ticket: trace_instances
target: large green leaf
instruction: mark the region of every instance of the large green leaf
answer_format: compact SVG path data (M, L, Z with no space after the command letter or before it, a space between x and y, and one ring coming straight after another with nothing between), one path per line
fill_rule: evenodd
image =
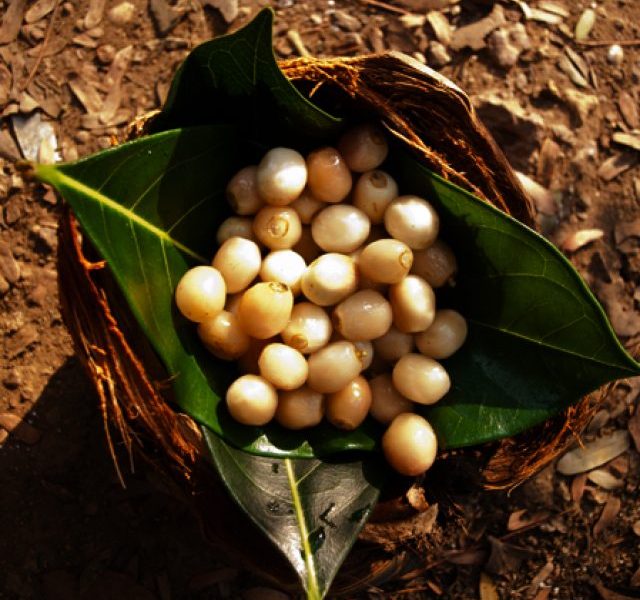
M218 471L233 497L249 516L285 556L298 574L310 598L320 598L325 595L339 567L344 560L377 500L386 473L374 457L364 460L332 462L313 460L272 459L253 456L232 447L216 436L205 431L205 438Z
M606 382L640 374L640 367L620 345L602 309L573 267L557 249L534 231L463 190L441 179L399 150L396 172L402 190L432 199L442 219L442 232L455 249L459 262L459 275L456 286L442 298L443 305L456 307L469 320L469 337L461 350L443 363L451 375L452 389L441 402L423 411L436 430L441 447L467 446L516 434L548 418Z

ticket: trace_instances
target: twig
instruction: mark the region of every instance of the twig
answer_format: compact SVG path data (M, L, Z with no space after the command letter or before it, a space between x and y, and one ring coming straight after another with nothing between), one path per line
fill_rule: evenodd
M26 90L35 76L44 56L45 51L50 38L60 5L60 0L56 0L53 12L50 20L47 29L40 51L24 85L22 91Z
M380 0L359 0L361 4L372 6L379 8L402 15L411 14L408 10L389 4Z
M631 46L640 45L640 38L636 39L618 40L588 40L577 42L576 43L580 45L595 47L606 46L612 45L616 44L620 46Z
M290 29L287 33L287 38L293 45L298 53L302 57L310 57L311 55L304 43L298 31L294 29Z

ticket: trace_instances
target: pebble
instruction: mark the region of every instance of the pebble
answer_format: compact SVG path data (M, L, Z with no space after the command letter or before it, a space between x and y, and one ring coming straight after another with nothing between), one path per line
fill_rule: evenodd
M0 275L10 284L15 284L20 278L20 267L13 255L11 248L7 242L0 241Z
M451 56L445 46L441 43L433 40L429 45L428 63L437 68L445 66L451 62Z
M624 51L622 47L617 44L613 44L608 48L607 55L607 59L609 63L615 66L620 66L624 59Z
M124 1L110 9L107 14L110 21L116 25L123 26L132 21L135 16L136 9L133 3L127 1Z
M22 381L21 373L16 367L10 369L3 379L3 383L6 388L11 389L16 389L21 385Z

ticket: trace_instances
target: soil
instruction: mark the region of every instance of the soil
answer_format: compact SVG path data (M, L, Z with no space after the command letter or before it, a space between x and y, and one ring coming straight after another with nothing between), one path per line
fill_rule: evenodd
M133 117L160 106L179 61L198 43L243 25L266 1L211 0L207 2L123 1L0 0L0 112L0 581L0 599L287 598L229 562L204 541L194 517L150 471L137 463L121 487L107 451L97 398L75 355L58 310L55 255L57 219L61 205L50 190L23 181L12 164L20 148L28 155L23 128L39 117L52 126L62 158L70 160L113 144ZM631 349L640 343L640 173L639 169L640 9L634 0L603 0L595 6L596 22L584 45L573 41L574 27L589 2L560 0L530 4L546 18L525 20L526 3L456 0L281 0L276 3L276 51L281 58L307 52L317 56L352 55L389 48L401 50L438 69L464 88L516 169L541 185L531 184L542 230L567 253L606 308L618 336ZM553 464L516 491L468 495L461 481L456 520L440 514L431 535L438 549L424 556L429 568L417 578L373 587L360 597L445 598L640 599L640 423L636 414L640 381L623 382L607 397L584 439L629 427L636 444L601 468L607 474L562 476ZM620 64L607 60L612 39L629 41ZM38 143L41 159L53 149Z

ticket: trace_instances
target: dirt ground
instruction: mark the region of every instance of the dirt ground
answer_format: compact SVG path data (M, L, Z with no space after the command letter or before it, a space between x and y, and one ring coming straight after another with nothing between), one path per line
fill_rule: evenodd
M193 516L143 468L126 476L127 488L121 488L107 452L96 397L75 356L58 310L55 260L58 202L52 192L24 183L11 164L20 151L50 158L56 146L66 161L109 146L133 117L160 105L177 65L196 44L244 24L267 1L233 0L124 0L0 0L0 305L0 599L81 599L286 598L219 556L203 539ZM540 228L569 255L605 307L620 338L630 349L640 343L640 132L640 7L636 0L595 1L595 26L586 32L586 1L394 0L276 0L276 54L350 55L393 48L408 53L442 72L464 88L536 200ZM566 477L552 466L511 494L491 493L457 498L465 526L454 530L441 515L431 534L441 550L424 558L431 567L417 579L375 587L361 597L435 598L640 599L640 417L636 410L640 381L623 382L602 405L584 439L628 428L632 441L599 470ZM50 125L57 141L48 144L28 139L39 120ZM576 43L573 33L582 14L579 30L586 42ZM610 48L614 40L625 40L617 50Z

